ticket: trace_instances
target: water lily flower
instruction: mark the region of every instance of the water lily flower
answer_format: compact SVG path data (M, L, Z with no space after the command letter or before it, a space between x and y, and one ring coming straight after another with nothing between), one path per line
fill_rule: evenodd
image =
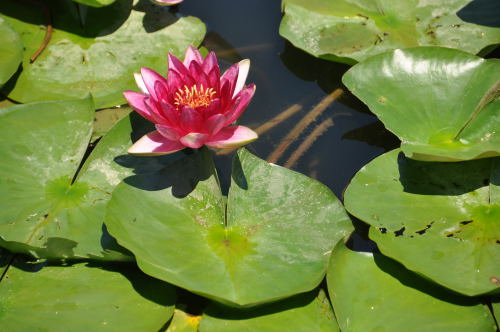
M183 1L184 0L151 0L154 4L166 6L171 6L179 3Z
M236 148L257 139L257 134L247 127L233 124L241 115L249 103L255 92L255 84L245 85L250 63L248 59L243 60L233 65L221 76L215 53L211 52L204 60L196 48L189 46L183 63L172 54L168 54L168 74L166 78L149 68L142 68L140 74L135 74L136 83L143 93L131 91L124 91L125 97L130 105L142 116L155 124L156 130L145 135L129 148L128 152L137 155L157 155L173 153L186 147L193 148L198 148L204 145L216 148Z

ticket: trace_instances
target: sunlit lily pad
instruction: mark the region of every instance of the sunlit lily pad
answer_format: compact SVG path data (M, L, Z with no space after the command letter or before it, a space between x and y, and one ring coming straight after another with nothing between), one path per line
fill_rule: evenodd
M129 266L125 268L106 268L77 264L72 266L58 267L44 267L40 271L38 266L11 266L0 284L0 325L3 331L160 331L173 314L176 295L173 286L145 275L138 270Z
M209 153L204 149L156 173L136 176L124 180L114 191L107 210L106 224L111 234L116 237L119 243L133 252L141 269L151 275L199 294L232 305L248 306L276 300L313 289L320 283L324 275L330 251L337 241L352 230L352 225L341 204L328 188L313 179L281 167L269 164L243 149L239 151L233 165L232 183L229 192L226 207Z
M9 93L10 98L24 103L45 100L55 100L85 97L89 92L93 95L97 109L126 103L121 92L136 87L133 76L142 66L153 68L162 74L166 72L166 56L168 51L180 57L189 45L199 45L205 33L205 26L199 19L192 17L177 18L165 8L154 5L148 1L134 3L130 0L121 0L102 8L86 7L80 10L73 2L58 0L45 1L52 12L54 32L47 47L34 63L30 63L29 59L42 43L46 30L39 25L47 24L47 20L41 7L23 1L5 0L0 2L0 13L21 35L26 48L24 53L23 70Z
M373 226L370 230L370 236L377 244L382 253L401 262L409 269L417 272L448 288L467 295L476 295L499 290L500 268L498 261L500 254L500 158L481 159L472 161L452 163L432 163L418 161L406 158L398 148L375 159L360 170L352 180L345 193L345 206L350 213Z
M373 111L391 132L396 134L402 141L403 152L410 158L433 161L454 161L488 157L500 155L500 59L486 60L460 51L434 47L401 50L398 50L374 57L351 68L343 77L343 83Z
M280 332L284 331L305 332L338 332L339 329L329 301L323 290L320 290L319 295L317 291L292 297L292 298L268 305L258 307L254 309L238 310L214 304L208 307L202 318L199 331L202 332L231 332L235 331L244 332Z
M365 0L356 1L348 0L283 0L284 16L280 26L280 34L299 48L315 56L336 61L350 63L361 62L374 55L393 49L420 46L440 46L459 49L475 54L487 46L500 43L500 28L479 25L464 21L456 14L473 0L432 0L381 1ZM498 13L485 8L481 10L481 17L493 17L498 23Z
M0 34L2 42L0 44L0 86L2 86L17 70L23 58L23 44L19 35L1 16L0 19Z
M341 241L333 252L327 275L328 288L338 322L342 331L380 331L393 332L406 331L410 332L435 331L491 332L495 331L495 323L489 311L488 307L477 300L452 294L407 270L400 264L380 254L374 254L362 252L355 252L347 249Z
M112 260L132 259L116 251L123 251L107 233L103 225L104 208L114 187L123 178L134 173L132 168L141 161L148 162L154 168L155 162L160 165L159 159L142 159L123 156L131 143L132 124L129 118L124 119L106 136L99 143L80 170L79 168L90 138L94 116L94 108L91 100L75 101L44 102L8 107L0 110L0 148L3 157L0 166L0 245L14 252L22 252L49 259L74 258L89 258Z

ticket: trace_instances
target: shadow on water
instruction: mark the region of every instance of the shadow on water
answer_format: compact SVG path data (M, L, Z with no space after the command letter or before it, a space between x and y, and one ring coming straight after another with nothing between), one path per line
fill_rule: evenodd
M500 1L496 0L474 0L461 9L457 12L457 16L464 21L475 24L482 25L490 27L500 27Z

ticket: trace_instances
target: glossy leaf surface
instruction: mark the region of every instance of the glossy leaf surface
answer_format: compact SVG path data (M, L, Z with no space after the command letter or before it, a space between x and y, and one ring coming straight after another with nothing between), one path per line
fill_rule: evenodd
M403 152L410 158L433 161L454 161L488 157L500 155L500 59L487 60L459 51L441 48L430 47L402 50L398 50L374 57L351 68L343 77L344 84L376 114L386 127L401 139Z
M2 134L0 145L3 157L0 167L0 194L3 198L0 203L0 245L14 252L28 253L37 257L53 259L74 258L89 258L111 260L131 260L118 251L124 252L108 234L103 225L104 208L114 187L123 178L130 175L142 163L149 167L164 166L161 158L136 159L125 155L131 143L132 124L128 117L119 123L96 147L83 166L79 169L90 138L94 116L93 103L89 100L73 101L43 102L9 107L0 110L0 130Z
M357 1L347 0L282 0L285 14L280 27L280 34L297 47L317 57L348 63L361 62L374 55L399 48L423 46L440 46L459 49L475 54L479 52L488 45L500 43L500 28L480 25L463 21L459 16L472 1L468 0L412 0L398 1L384 0L380 1L364 0ZM498 23L498 13L489 9L487 5L475 9L475 14L484 20L490 18ZM492 3L496 0L486 0Z
M1 16L0 19L0 34L2 41L0 44L0 86L2 86L17 70L23 58L23 44L19 35Z
M338 332L339 329L329 301L322 289L319 293L316 291L310 293L298 295L291 298L257 308L244 310L237 310L221 306L214 304L208 307L201 320L199 332L230 332L234 331L249 332L257 331L266 332L280 332L284 330L292 330L295 332Z
M319 284L325 273L329 252L337 241L352 230L352 226L341 204L325 186L305 176L278 166L272 165L254 156L245 150L240 150L233 164L232 184L228 195L226 208L208 151L202 150L156 173L128 178L116 187L107 209L106 224L111 234L116 237L119 243L133 252L142 270L149 274L199 294L233 305L248 306L279 299L310 290Z
M95 99L96 108L101 108L124 104L123 91L136 89L133 73L138 72L141 66L149 67L161 73L166 73L168 51L180 57L189 45L199 45L205 33L204 23L193 17L177 18L165 8L154 5L146 1L121 0L103 8L79 7L72 2L61 0L46 1L53 18L54 31L51 40L43 52L34 63L30 63L29 58L39 47L43 40L46 31L39 26L47 23L43 8L23 1L5 0L0 3L0 14L19 32L26 47L23 64L23 69L8 97L23 103L45 100L56 100L72 98L84 98L90 91Z
M0 324L4 331L159 331L173 314L176 295L174 287L168 284L152 278L131 267L108 269L77 264L72 266L56 267L45 267L40 270L35 267L23 266L19 268L11 265L0 285Z
M500 267L498 260L500 249L498 242L500 235L500 157L455 163L433 163L416 161L407 158L398 150L394 150L375 159L364 167L355 175L345 193L345 206L350 213L373 226L370 230L370 236L377 244L382 253L395 259L402 263L409 269L427 277L448 288L467 295L476 295L496 291L500 288L495 281L500 275Z
M328 289L340 327L344 331L384 331L391 332L406 331L410 332L435 331L491 332L495 331L495 323L487 307L477 300L452 294L411 272L396 262L380 254L350 251L343 243L339 243L332 255L327 275Z

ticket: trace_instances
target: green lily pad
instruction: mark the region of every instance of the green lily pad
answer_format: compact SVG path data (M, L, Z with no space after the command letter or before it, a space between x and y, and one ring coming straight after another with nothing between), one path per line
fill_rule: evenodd
M35 266L31 269L25 266L21 268L11 266L0 284L0 324L5 331L159 331L167 322L173 314L176 295L174 287L168 284L152 278L129 266L125 268L106 268L87 266L82 263L70 266L60 267L45 267L39 270Z
M6 250L2 248L0 248L0 283L1 281L5 271L8 269L10 261L13 256L11 253Z
M477 300L452 294L407 270L396 262L379 254L351 251L340 241L332 254L327 276L328 289L340 327L344 331L380 331L393 332L406 331L410 332L433 331L447 331L480 332L495 331L495 322L489 311L488 307L482 304Z
M241 310L232 309L215 304L208 307L201 320L199 332L231 332L235 331L244 332L280 332L284 331L305 332L338 332L339 328L332 310L330 303L323 290L310 293L298 295L282 301L253 309Z
M166 332L198 332L199 323L200 323L201 316L197 315L191 315L187 313L182 310L176 308L173 315L172 321L170 322Z
M500 299L497 298L496 301L492 302L492 306L494 315L497 321L497 323L500 317Z
M10 77L16 72L23 58L23 44L19 35L1 16L0 18L0 34L2 41L0 44L0 86L7 82Z
M496 282L500 277L500 265L498 261L500 254L500 158L493 158L454 163L431 163L408 159L397 149L378 157L361 169L352 180L345 193L345 206L350 213L371 225L369 235L377 244L382 253L402 263L409 269L427 277L448 288L467 295L476 295L500 290Z
M116 123L125 117L132 111L132 107L126 106L122 107L111 108L100 110L95 113L95 117L93 127L93 131L91 141L94 142L98 139L105 135Z
M249 306L280 299L315 288L323 279L330 251L337 241L352 230L352 225L341 204L328 188L313 179L281 167L269 164L243 149L238 152L233 164L232 180L226 207L209 153L204 149L177 162L156 173L128 178L116 187L109 203L105 222L111 234L116 237L119 243L133 252L141 269L151 275L196 293L230 305Z
M500 59L486 60L460 51L434 47L399 50L374 57L351 68L343 77L343 83L373 111L391 132L397 135L403 141L401 146L406 156L419 160L436 161L455 161L489 157L500 155Z
M94 111L93 103L89 100L44 102L14 106L0 109L0 148L4 156L0 167L0 194L3 198L0 202L0 245L12 251L30 254L40 258L54 259L73 258L89 258L111 260L131 260L130 253L118 246L108 234L103 225L105 206L115 185L124 178L134 173L164 166L168 160L155 158L140 159L126 156L126 150L132 143L131 137L132 126L138 127L139 123L132 121L127 117L115 126L99 143L79 171L80 165L86 151L92 130Z
M297 47L315 56L335 61L350 63L361 62L374 55L399 48L422 46L439 46L460 49L470 53L476 54L489 45L500 43L500 29L466 22L457 16L457 12L469 4L473 0L433 0L382 1L362 0L358 1L346 0L283 0L284 16L280 26L280 34ZM484 9L480 15L484 17L498 17L498 13Z
M153 68L161 73L166 73L167 51L181 57L189 45L199 45L205 33L205 26L199 19L192 17L177 18L166 9L145 1L120 0L108 6L100 8L85 7L87 10L78 10L74 3L62 0L45 1L52 12L54 31L51 39L43 53L31 64L29 58L39 47L43 40L45 32L39 25L48 23L43 10L24 1L6 0L0 2L0 14L19 32L26 47L22 71L9 95L14 100L25 103L44 100L56 100L72 98L82 98L91 92L97 108L101 108L124 104L123 91L129 89L137 89L132 72L138 72L141 66Z

